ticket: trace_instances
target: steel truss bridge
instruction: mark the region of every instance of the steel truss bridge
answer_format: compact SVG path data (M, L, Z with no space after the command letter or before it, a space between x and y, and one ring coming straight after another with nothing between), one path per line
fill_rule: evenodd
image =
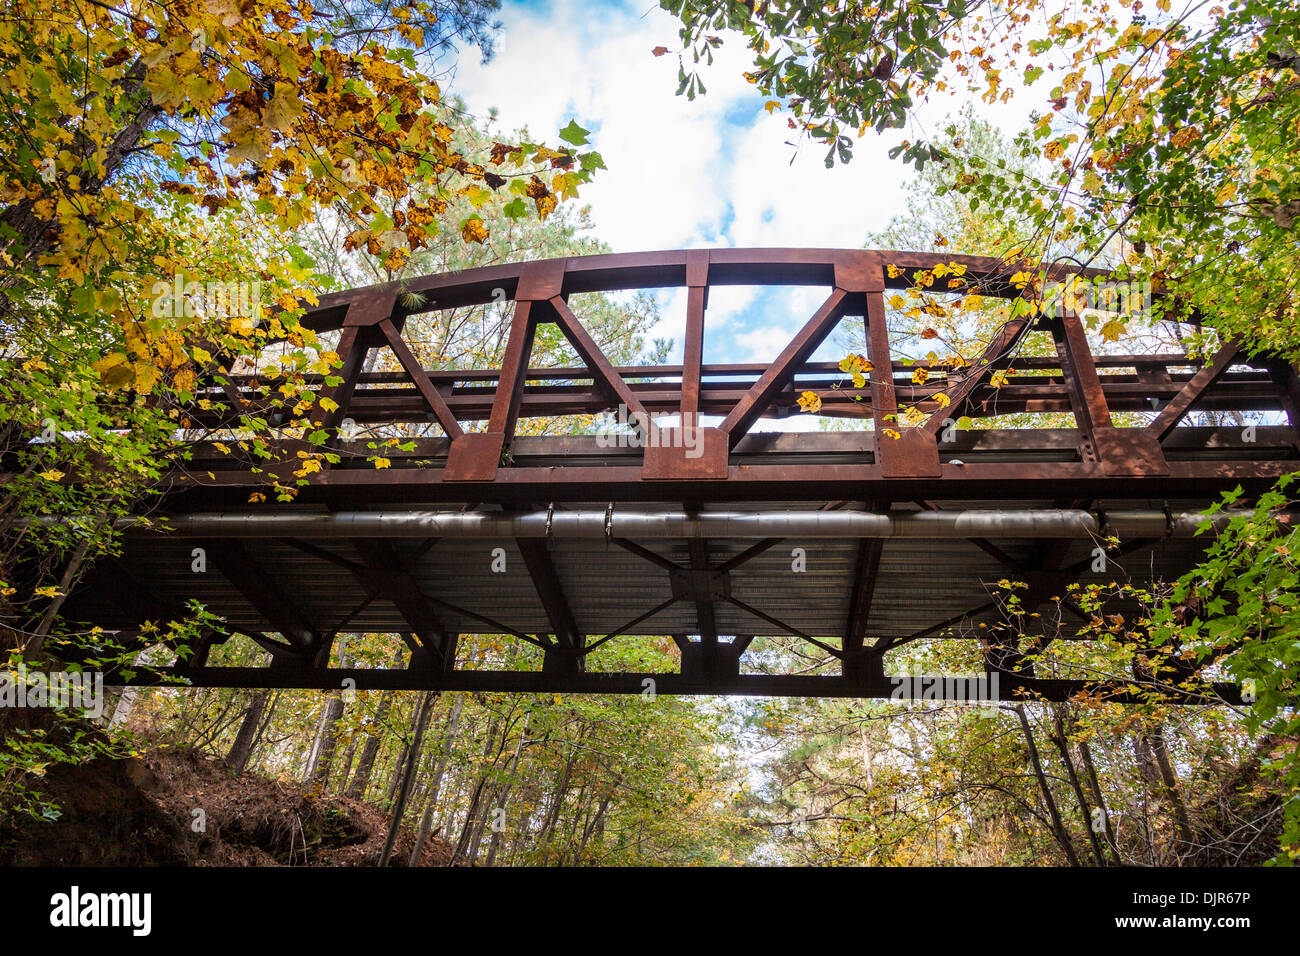
M1008 320L978 360L960 369L933 368L923 386L891 352L886 301L920 270L957 263L980 295L1011 300L1033 294L1012 280L1019 267L985 258L882 251L783 249L687 251L592 256L496 266L326 295L303 319L317 333L337 333L341 371L316 381L315 419L342 460L314 472L291 504L248 504L272 476L292 484L297 450L322 451L300 440L283 439L286 463L265 474L203 442L163 499L170 529L131 532L120 560L102 562L67 605L67 615L127 634L185 615L184 601L195 597L227 622L205 633L190 659L159 671L140 667L129 683L180 677L196 686L410 688L534 692L723 694L899 697L885 655L917 641L967 639L984 674L997 675L1000 697L1063 700L1084 690L1136 700L1135 684L1037 672L1028 652L1080 638L1088 619L1066 592L1071 581L1172 579L1194 563L1203 546L1192 516L1238 484L1251 496L1300 465L1300 386L1293 367L1225 346L1207 362L1180 354L1111 355L1093 352L1080 316L1066 309L1027 314ZM709 290L728 285L823 287L827 296L769 365L703 362ZM582 321L580 293L684 288L687 311L682 365L614 367ZM500 368L425 370L404 337L409 314L499 302L503 295L515 304ZM664 429L648 447L589 434L520 435L520 420L592 415L618 407L641 416L679 415L699 432ZM275 380L263 374L208 379L192 412L196 427L230 429L252 408L264 415ZM838 664L836 673L759 674L750 647L756 635L797 638ZM601 668L611 642L671 636L681 655L675 673L632 673ZM845 317L864 317L862 350L874 368L862 388L813 354ZM337 666L340 634L399 633L405 646L400 666ZM754 430L760 420L798 414L797 397L809 390L822 397L821 415L858 418L870 427L840 432ZM464 657L461 636L503 634L532 656L532 669L489 669ZM957 417L1072 412L1076 428L951 428ZM578 368L532 368L533 336L547 324L557 326L584 364ZM1012 629L992 585L1001 578L1022 581L1021 605L1054 623L1037 636ZM267 667L216 666L209 654L234 634L270 652ZM418 436L409 451L383 447L391 466L376 469L374 439L354 437L352 427L401 426ZM1256 428L1193 426L1184 419L1196 412L1281 412ZM1050 332L1055 357L1019 356L1025 335ZM1174 698L1240 700L1238 688L1214 683ZM1092 572L1101 537L1114 535L1108 575ZM367 358L388 351L400 371L369 371ZM925 422L902 428L898 409L918 404ZM1144 411L1141 427L1117 427L1113 415ZM1047 269L1046 281L1065 281L1077 269ZM195 548L204 549L206 572L193 571Z

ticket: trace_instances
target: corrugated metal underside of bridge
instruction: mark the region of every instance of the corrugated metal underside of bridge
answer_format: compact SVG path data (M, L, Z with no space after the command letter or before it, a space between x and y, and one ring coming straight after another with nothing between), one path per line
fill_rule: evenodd
M364 560L350 541L311 541L312 551L280 539L238 543L159 537L135 544L121 564L134 578L149 582L154 595L169 601L199 600L241 629L277 630L219 570L220 556L210 553L206 573L193 573L191 551L199 542L212 548L237 547L286 593L314 628L324 633L342 625L345 632L402 631L410 626L394 603L379 596L361 606L367 596L345 564ZM393 550L422 592L441 601L439 617L448 630L464 633L490 633L486 619L532 635L553 630L518 542L510 539L395 540ZM890 539L882 542L866 630L871 637L902 640L990 602L999 580L1018 578L1015 570L969 539ZM579 632L591 636L700 634L697 606L690 600L678 600L644 621L626 626L636 617L674 597L669 571L619 544L601 540L552 538L544 544ZM846 628L861 544L853 539L787 538L726 573L729 596L810 636L838 641ZM1076 581L1111 580L1128 570L1134 581L1176 577L1191 564L1200 541L1160 540L1111 561L1104 576L1081 570ZM735 604L714 601L717 631L724 635L791 634ZM994 545L1022 569L1035 569L1040 539L999 540ZM759 543L746 540L704 542L709 567L718 569ZM691 567L690 545L685 541L629 541L681 567ZM1095 542L1085 539L1069 542L1060 559L1061 567L1091 563ZM97 602L95 619L126 624L121 612ZM1106 502L1105 509L1164 507L1165 502ZM799 511L807 504L775 503L757 508L750 502L745 510ZM606 502L573 503L574 510L605 511ZM945 502L945 508L987 508L987 502ZM1022 508L1053 509L1052 501L1025 501ZM795 571L795 548L803 550L804 571ZM937 636L957 636L961 627Z

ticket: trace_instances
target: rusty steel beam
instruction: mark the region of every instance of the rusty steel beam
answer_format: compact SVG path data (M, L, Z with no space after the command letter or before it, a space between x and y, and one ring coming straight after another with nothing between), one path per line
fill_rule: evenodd
M548 670L582 670L584 665L585 635L580 631L560 581L559 576L545 541L538 538L516 538L515 542L520 551L543 608L550 623L556 646L546 650L544 667Z
M859 681L840 676L739 674L718 679L663 672L575 672L566 674L539 672L452 671L444 674L406 669L333 669L296 672L240 667L202 667L182 673L140 667L131 678L118 674L105 675L108 686L154 686L165 683L202 687L268 687L330 690L346 686L364 690L392 689L496 692L643 695L650 685L658 695L715 695L918 699L935 680L968 680L952 674L922 678L882 675ZM1036 679L1000 672L996 696L989 702L1034 700L1065 701L1086 693L1114 703L1147 703L1158 689L1173 702L1192 704L1241 704L1241 687L1221 681L1189 689L1158 687L1138 681L1091 681L1068 679Z
M309 620L277 580L262 569L247 548L237 539L200 539L199 544L219 571L269 624L287 640L294 654L306 661L319 660L322 650L328 655L328 643L317 626ZM275 654L275 648L264 645Z
M887 476L873 463L731 464L713 494L723 501L781 501L836 498L897 500L936 499L1006 500L1013 486L1016 500L1065 496L1099 498L1186 498L1209 499L1240 484L1248 494L1262 492L1280 477L1297 469L1295 459L1224 460L1169 460L1167 476L1109 476L1098 463L1061 461L942 462L938 477ZM502 468L490 479L474 483L470 501L524 503L540 499L565 502L590 501L596 488L601 500L657 502L682 500L682 481L647 478L641 467L621 464ZM465 503L470 492L440 468L411 467L382 469L337 467L314 475L295 497L300 504L325 502L340 508L357 504L416 500L425 503ZM213 471L212 475L173 475L168 478L172 492L186 491L185 500L173 499L186 510L212 505L246 504L250 491L265 487L262 476L240 471Z
M1157 417L1146 429L1146 433L1159 442L1163 442L1188 412L1193 404L1204 395L1207 389L1221 378L1237 357L1241 349L1240 342L1232 341L1220 348L1213 358L1210 365L1197 372L1183 387L1179 393L1162 409Z
M958 412L975 416L1072 411L1073 407L1062 375L1011 375L999 390L981 386ZM845 384L844 376L824 376L810 364L802 367L786 390L778 391L760 414L764 419L796 413L798 391L810 390L822 396L821 416L875 419L894 412L877 413L871 387L861 390ZM529 369L524 376L528 381L545 380L558 383L529 385L520 395L514 412L528 417L596 414L610 406L608 394L582 382L592 376L583 370L573 370L561 377L548 374L549 370ZM200 395L214 405L190 413L195 428L236 427L248 409L257 409L267 416L292 414L291 406L273 392L282 380L273 378L235 393L235 401L216 387ZM409 388L355 387L348 398L348 417L366 424L421 422L430 407L415 385ZM1205 411L1252 411L1277 409L1282 402L1267 372L1234 372L1223 376L1202 393L1197 404ZM1193 376L1180 372L1155 383L1125 372L1100 377L1102 391L1111 411L1150 412L1154 403L1175 401ZM943 409L930 397L938 391L974 389L973 380L939 373L923 387L912 384L905 371L895 370L891 380L894 393L932 418L922 427L937 434L953 416L952 408ZM424 377L441 382L448 411L458 420L491 420L499 393L492 386L459 384L427 369ZM702 415L727 416L751 390L758 376L748 369L740 378L723 371L702 371L702 375L727 376L725 380L699 382L697 412ZM683 386L675 381L630 381L627 386L646 411L662 414L680 411ZM621 378L672 379L666 367L616 370ZM360 384L374 386L386 383L389 373L361 374ZM256 393L258 388L272 392L265 398Z
M379 323L379 327L386 339L390 348L448 438L454 440L464 434L454 414L407 346L391 319L386 318Z
M639 399L580 322L560 296L556 296L548 302L557 318L560 329L588 367L599 385L611 399L622 403L628 411L644 417L647 413Z

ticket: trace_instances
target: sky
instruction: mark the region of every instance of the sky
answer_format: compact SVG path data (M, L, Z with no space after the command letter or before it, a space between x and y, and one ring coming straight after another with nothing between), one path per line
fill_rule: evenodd
M764 110L764 97L741 76L752 65L742 39L730 34L703 75L708 92L692 101L676 95L678 63L676 52L656 58L651 51L658 46L679 48L677 21L651 0L504 0L495 56L484 65L476 49L463 52L450 87L479 118L496 111L500 130L523 128L545 142L572 119L588 130L608 169L582 190L581 201L590 205L597 235L616 252L707 247L862 247L868 234L906 212L904 186L913 172L886 152L908 132L868 133L848 165L825 168L823 148L810 142L796 149L784 113ZM828 290L728 288L712 289L706 323L705 362L770 362L824 299ZM685 292L661 294L663 322L653 335L676 340L671 357L679 360L685 317ZM937 124L964 104L955 97L921 112L923 124ZM997 123L1003 110L981 108L981 113ZM828 344L815 358L830 358Z

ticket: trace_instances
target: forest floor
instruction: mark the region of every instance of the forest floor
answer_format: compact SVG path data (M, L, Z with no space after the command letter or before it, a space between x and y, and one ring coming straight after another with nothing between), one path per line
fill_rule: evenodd
M277 780L252 773L233 774L218 759L188 750L167 748L140 757L51 767L39 788L63 811L58 821L48 822L28 818L0 828L0 862L8 865L175 866L367 866L376 863L387 833L390 815L376 806L320 790L307 784ZM452 855L451 845L436 836L429 836L419 866L445 866ZM392 857L392 865L406 866L416 837L410 827L402 827Z

